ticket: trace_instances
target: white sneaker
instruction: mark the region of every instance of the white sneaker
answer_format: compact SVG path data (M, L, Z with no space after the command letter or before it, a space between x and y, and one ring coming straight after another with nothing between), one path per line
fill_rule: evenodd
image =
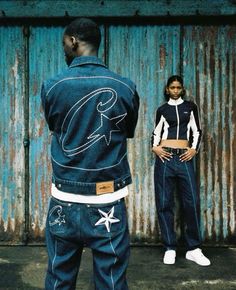
M175 250L167 250L164 255L163 262L165 264L172 265L170 264L175 264L176 252Z
M188 251L186 253L186 259L194 262L198 264L199 265L204 266L208 266L212 263L210 261L207 257L203 256L205 255L203 254L201 249L198 248L190 251Z

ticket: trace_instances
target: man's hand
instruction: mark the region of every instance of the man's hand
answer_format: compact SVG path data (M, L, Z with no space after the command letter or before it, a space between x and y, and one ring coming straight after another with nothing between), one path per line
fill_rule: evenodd
M183 162L189 161L196 155L197 151L195 149L187 147L186 149L188 150L184 153L180 155L180 160Z
M164 163L164 160L168 160L169 162L170 158L172 158L172 154L168 152L165 151L162 147L163 146L153 146L152 151L160 158L163 163Z

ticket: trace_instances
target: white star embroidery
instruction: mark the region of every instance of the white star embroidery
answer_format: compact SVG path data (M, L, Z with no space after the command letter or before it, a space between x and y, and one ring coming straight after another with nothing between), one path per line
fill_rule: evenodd
M124 114L110 118L107 116L103 114L100 115L101 121L100 125L88 138L88 139L97 140L95 139L99 140L102 138L104 138L107 145L107 147L110 143L112 138L112 133L116 132L120 132L121 130L118 125L126 116L128 114L126 113Z
M98 210L101 215L101 218L96 222L95 226L102 225L103 223L106 227L108 232L110 232L110 226L112 223L116 223L121 221L113 216L114 214L114 205L111 210L107 213L106 213L99 209Z

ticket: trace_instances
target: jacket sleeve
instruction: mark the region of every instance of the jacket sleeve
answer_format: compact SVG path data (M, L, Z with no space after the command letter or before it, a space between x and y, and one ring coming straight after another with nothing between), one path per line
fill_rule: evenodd
M190 127L192 131L192 139L191 148L196 149L194 150L198 151L200 147L200 145L202 134L201 126L199 117L198 108L196 104L193 104L193 108L190 117Z
M152 134L152 140L151 138L152 147L154 146L158 146L160 144L162 131L163 130L164 118L161 113L159 109L157 109L156 113L156 117L155 128Z
M127 138L133 138L138 119L139 103L139 96L136 90L133 96L132 102L130 107L129 107L127 119Z

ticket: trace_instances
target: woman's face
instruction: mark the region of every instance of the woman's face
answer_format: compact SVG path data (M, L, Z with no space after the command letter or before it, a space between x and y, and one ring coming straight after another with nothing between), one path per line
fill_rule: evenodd
M180 82L176 81L173 81L166 89L167 93L169 94L170 98L176 100L181 97L181 96L183 89L183 88Z

